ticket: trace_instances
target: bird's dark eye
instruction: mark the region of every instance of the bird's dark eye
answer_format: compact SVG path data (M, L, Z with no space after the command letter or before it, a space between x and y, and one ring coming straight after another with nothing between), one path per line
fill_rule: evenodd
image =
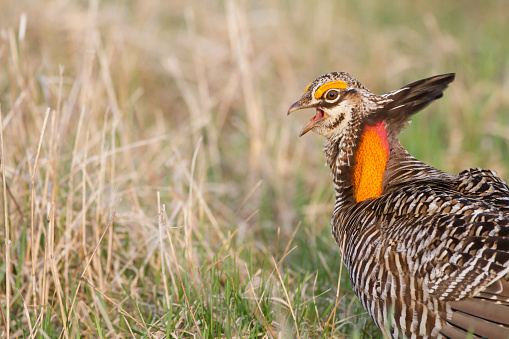
M332 90L328 92L327 91L326 98L326 99L331 100L336 99L338 95L338 92L336 90Z

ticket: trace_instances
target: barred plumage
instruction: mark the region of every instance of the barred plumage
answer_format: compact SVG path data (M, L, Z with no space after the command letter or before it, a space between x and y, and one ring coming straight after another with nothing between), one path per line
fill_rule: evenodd
M468 169L456 175L451 175L418 161L405 150L397 138L410 116L442 96L444 90L454 79L454 74L441 75L417 81L398 90L382 95L375 95L347 73L333 72L317 78L309 85L301 99L290 107L289 113L302 108L316 108L316 114L304 127L300 135L312 130L324 137L324 151L333 176L336 198L332 221L332 233L342 252L354 291L375 322L385 334L393 338L465 338L469 332L475 337L509 338L509 186L492 171L479 169Z

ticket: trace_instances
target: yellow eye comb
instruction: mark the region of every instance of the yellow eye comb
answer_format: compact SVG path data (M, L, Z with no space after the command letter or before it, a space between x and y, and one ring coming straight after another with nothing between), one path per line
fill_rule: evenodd
M317 89L315 93L315 98L318 99L323 95L323 93L332 88L343 89L344 89L348 86L347 85L344 81L333 81L324 84Z

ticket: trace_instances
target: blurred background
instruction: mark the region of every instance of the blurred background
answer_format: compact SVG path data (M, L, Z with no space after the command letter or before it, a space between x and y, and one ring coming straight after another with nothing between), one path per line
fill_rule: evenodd
M3 146L3 192L0 265L1 337L74 338L118 337L175 338L374 337L380 334L352 292L335 243L329 232L334 199L330 175L321 148L322 138L311 133L299 139L298 132L313 112L298 112L287 119L286 111L314 78L332 71L347 71L375 93L381 94L419 79L442 73L457 72L456 80L441 99L416 116L401 136L402 143L416 158L454 174L467 167L491 168L505 179L509 173L509 55L507 5L504 0L407 2L402 0L374 1L244 1L240 0L212 1L137 1L3 0L0 4L0 94Z

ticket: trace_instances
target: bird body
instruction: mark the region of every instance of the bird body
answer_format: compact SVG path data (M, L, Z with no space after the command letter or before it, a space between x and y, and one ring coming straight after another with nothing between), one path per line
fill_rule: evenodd
M456 175L446 173L417 160L404 149L397 137L412 115L442 96L444 90L454 79L454 74L445 74L417 81L398 90L377 96L348 74L333 72L317 78L309 85L301 99L290 107L289 113L302 108L316 108L316 114L302 129L301 136L311 130L324 136L324 151L332 173L336 199L332 220L332 233L339 246L353 289L363 305L385 335L394 338L464 338L470 333L474 337L509 338L509 186L492 171L479 169L468 169Z

